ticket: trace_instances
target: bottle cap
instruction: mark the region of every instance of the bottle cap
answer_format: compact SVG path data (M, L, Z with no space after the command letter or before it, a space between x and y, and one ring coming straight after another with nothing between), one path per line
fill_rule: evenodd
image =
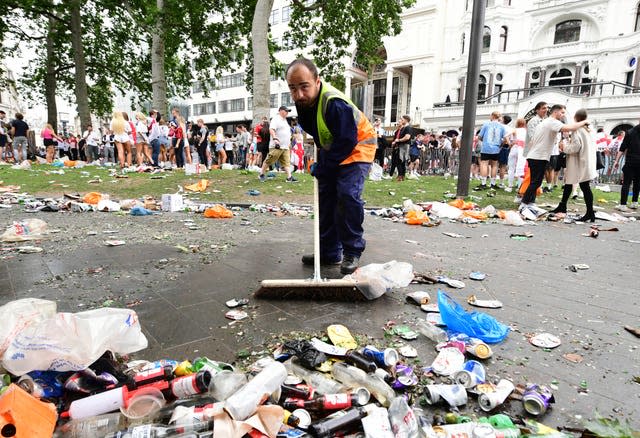
M308 411L304 409L295 409L291 414L299 419L298 427L305 429L311 424L311 417Z

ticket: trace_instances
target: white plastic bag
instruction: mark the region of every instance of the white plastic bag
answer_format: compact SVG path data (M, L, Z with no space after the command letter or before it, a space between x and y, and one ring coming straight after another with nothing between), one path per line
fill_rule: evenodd
M519 213L515 211L508 211L505 213L505 217L504 221L505 225L520 226L521 226L525 225L525 221L524 221Z
M372 181L382 181L383 169L379 164L374 162L371 167L369 178Z
M106 212L116 212L121 210L121 207L119 203L108 199L102 199L98 202L97 207L98 212L99 211Z
M456 219L460 218L463 214L463 211L457 208L452 206L445 203L437 202L432 202L430 212L441 218Z
M377 299L385 293L397 287L404 287L408 286L414 277L412 264L404 262L399 262L393 260L383 264L374 263L362 267L358 269L352 274L345 276L344 279L354 280L358 288L365 296L369 300Z
M3 355L2 363L6 370L15 375L22 375L34 370L73 371L83 370L108 351L121 354L127 354L146 348L148 344L139 324L137 314L132 309L108 308L100 308L77 313L58 313L48 318L39 320L28 325L14 336Z
M29 324L53 317L56 313L56 302L34 298L25 298L10 302L0 307L0 337L0 356L4 353L8 346L15 336Z
M44 234L47 228L47 224L45 221L34 218L32 219L24 220L19 222L15 222L5 230L5 231L0 237L0 241L7 242L17 242L31 240L36 240L45 238Z

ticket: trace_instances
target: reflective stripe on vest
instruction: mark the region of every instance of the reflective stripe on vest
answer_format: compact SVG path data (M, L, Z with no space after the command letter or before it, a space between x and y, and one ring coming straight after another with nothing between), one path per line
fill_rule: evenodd
M377 137L374 128L366 117L349 98L328 83L323 83L318 105L317 116L317 126L320 145L323 149L328 150L333 142L333 137L326 124L325 117L329 101L334 98L338 98L344 101L352 108L354 119L357 129L357 143L349 156L339 164L343 165L355 162L373 162L377 146Z

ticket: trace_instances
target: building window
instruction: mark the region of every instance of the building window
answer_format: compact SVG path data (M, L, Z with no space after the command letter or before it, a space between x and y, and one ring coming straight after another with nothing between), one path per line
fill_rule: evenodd
M483 36L482 43L482 52L489 52L491 43L491 31L490 27L486 26L484 26Z
M374 81L373 104L373 114L379 116L384 117L385 113L385 106L387 79L379 79Z
M244 98L237 98L239 99L234 99L219 101L219 112L222 113L244 111Z
M281 105L288 106L289 106L293 105L293 102L291 98L291 94L288 92L283 92L285 93L281 93Z
M500 36L499 51L505 52L506 51L508 35L508 27L506 26L502 26Z
M271 12L269 20L269 24L274 25L278 24L279 22L280 17L280 13L279 9L275 9Z
M253 110L253 97L251 96L247 98L247 110Z
M567 20L556 25L554 39L554 44L559 44L571 42L579 41L580 37L581 24L581 20Z
M291 6L284 6L282 9L282 23L286 23L290 21Z
M465 48L465 39L466 37L464 32L461 37L461 54L464 54Z
M481 100L485 98L487 86L487 81L485 76L484 75L480 75L479 79L478 90L478 100Z
M228 88L232 88L237 87L244 86L244 73L239 73L237 74L227 75L220 78L219 88L221 89Z
M215 114L216 112L216 102L210 102L206 104L206 114Z
M636 17L635 21L634 32L640 31L640 3L638 3L638 6L636 12Z
M192 93L200 93L204 91L203 88L202 84L200 81L196 81L192 83Z
M270 108L276 108L279 106L278 103L278 94L270 94Z
M493 99L499 103L500 103L502 95L498 93L502 92L503 86L502 84L495 84L494 87L494 95L497 95L495 99Z
M549 84L550 86L565 85L570 85L572 82L573 76L570 70L563 68L553 72L550 77Z

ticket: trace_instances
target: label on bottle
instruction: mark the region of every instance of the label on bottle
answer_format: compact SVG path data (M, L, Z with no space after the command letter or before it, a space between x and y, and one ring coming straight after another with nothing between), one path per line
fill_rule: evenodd
M180 399L196 394L200 393L196 383L196 374L187 376L173 381L171 386L172 392L176 398Z
M131 438L152 438L153 436L153 426L151 425L143 425L135 427L134 427L131 432Z
M323 405L325 409L342 409L346 408L351 407L351 398L350 394L339 393L341 394L329 394L324 396L324 401Z

